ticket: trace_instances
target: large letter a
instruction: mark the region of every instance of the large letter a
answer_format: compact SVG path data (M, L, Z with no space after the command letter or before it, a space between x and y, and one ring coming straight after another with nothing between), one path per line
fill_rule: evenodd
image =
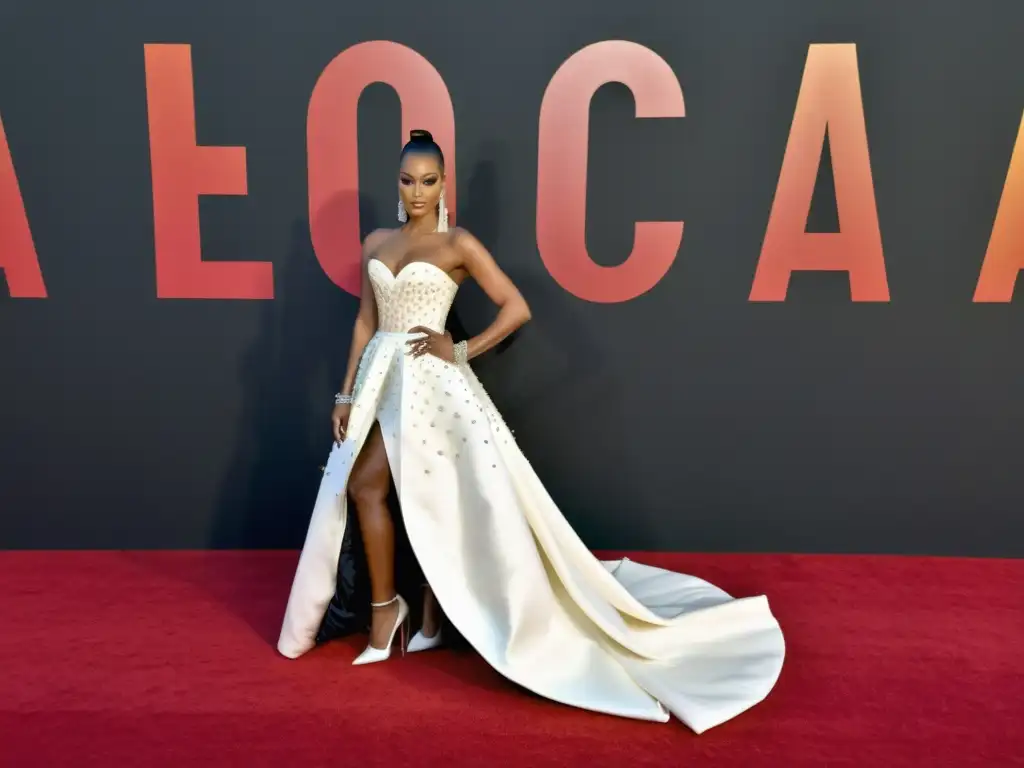
M785 301L791 274L795 271L848 271L853 302L884 302L890 300L872 179L855 44L814 45L810 46L776 194L750 295L750 301ZM826 132L829 136L840 228L839 233L807 233L806 226Z
M0 118L0 269L4 272L11 297L20 298L45 298L47 294L24 207L16 174L3 125Z

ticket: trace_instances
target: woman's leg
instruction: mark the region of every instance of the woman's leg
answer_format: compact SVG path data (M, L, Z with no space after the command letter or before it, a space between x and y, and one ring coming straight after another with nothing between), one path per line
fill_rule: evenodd
M423 616L421 633L427 639L435 637L441 628L441 614L440 607L432 590L429 585L426 585L425 590L423 606Z
M371 586L371 602L386 603L395 597L395 538L393 522L387 503L390 487L390 470L379 424L375 423L353 467L348 484L348 491L357 512L367 560ZM373 608L369 645L382 650L386 647L398 614L399 607L397 601L380 608Z

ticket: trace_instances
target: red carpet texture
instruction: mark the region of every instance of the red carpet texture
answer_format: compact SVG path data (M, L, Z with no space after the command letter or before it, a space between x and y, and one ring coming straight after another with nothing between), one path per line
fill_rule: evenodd
M297 556L292 552L0 552L0 766L194 768L203 766L371 768L396 764L422 768L441 766L709 766L723 768L854 766L868 768L1000 767L1024 764L1024 561L892 557L634 554L639 561L701 575L737 595L766 593L787 634L788 658L776 691L757 708L698 738L676 721L667 725L640 723L579 711L537 698L506 682L469 651L433 651L354 670L349 665L363 638L334 643L293 662L279 657L273 647Z

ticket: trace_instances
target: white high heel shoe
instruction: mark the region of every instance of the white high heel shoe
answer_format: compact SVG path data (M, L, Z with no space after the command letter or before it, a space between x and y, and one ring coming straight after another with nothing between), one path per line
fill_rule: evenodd
M404 654L406 650L406 623L409 613L409 608L406 602L399 594L390 600L382 603L371 603L371 608L384 608L397 602L399 606L395 623L390 634L388 642L385 648L378 649L370 645L351 663L354 665L363 665L385 661L390 658L392 648L396 633L400 633L400 650Z
M429 637L424 636L421 630L416 633L410 641L407 648L407 652L411 653L429 650L439 647L442 643L442 633L439 627L433 636Z
M407 652L412 653L430 650L439 647L442 642L441 624L439 622L434 636L426 637L423 633L422 628L413 636L408 645ZM428 591L430 589L428 584L422 584L423 588ZM436 597L435 599L435 608L437 608ZM426 610L426 603L424 603L424 610Z

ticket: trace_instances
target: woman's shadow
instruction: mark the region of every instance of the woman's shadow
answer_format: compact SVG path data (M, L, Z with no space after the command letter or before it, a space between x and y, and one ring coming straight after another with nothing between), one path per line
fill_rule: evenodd
M224 477L209 538L210 549L295 549L301 545L322 476L320 471L330 451L329 416L333 395L346 370L348 337L358 309L358 299L341 291L325 274L313 250L308 219L297 219L292 224L288 252L283 262L275 261L275 300L263 303L254 342L245 354L239 372L240 413L237 420L234 452ZM272 561L277 579L207 579L201 586L247 620L257 633L274 644L295 563L291 558ZM355 192L338 194L318 215L335 219L359 215L360 239L379 225L373 202Z
M473 367L496 401L505 419L513 429L528 421L534 404L543 399L572 398L578 384L588 379L603 366L606 353L590 330L573 311L565 291L551 280L546 270L539 270L529 258L511 258L499 245L503 229L499 187L499 168L506 168L504 147L498 142L486 142L481 149L481 159L473 167L460 208L458 221L489 249L538 314L543 313L543 323L533 322L505 339L493 351L473 361ZM495 308L486 295L475 284L467 284L460 292L449 322L449 329L456 340L468 338L485 328L494 320ZM529 238L514 236L505 239L513 243L525 241L522 254L536 249L535 230L531 225ZM520 338L530 339L520 345Z

